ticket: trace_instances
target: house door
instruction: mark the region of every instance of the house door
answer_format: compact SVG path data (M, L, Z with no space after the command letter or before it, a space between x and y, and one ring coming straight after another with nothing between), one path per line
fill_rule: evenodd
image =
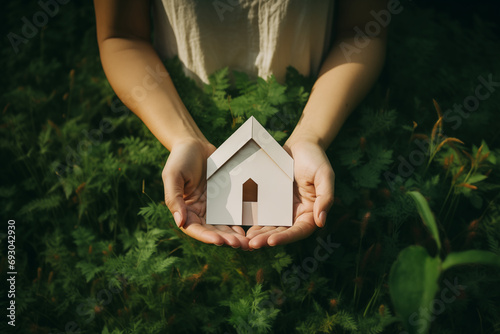
M258 225L257 217L258 209L258 185L250 178L243 184L242 189L243 194L242 199L242 225L248 226L251 225Z

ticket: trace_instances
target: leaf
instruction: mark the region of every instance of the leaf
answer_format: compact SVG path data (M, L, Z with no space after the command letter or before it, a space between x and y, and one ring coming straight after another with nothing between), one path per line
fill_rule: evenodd
M383 112L376 112L370 109L366 109L362 111L362 115L359 123L364 130L362 134L364 137L368 137L376 133L382 133L391 129L396 125L397 114L396 110L386 110Z
M480 174L476 174L474 175L473 175L467 179L467 183L470 184L476 183L481 181L487 178L487 176L485 175Z
M253 105L253 108L246 113L246 117L249 118L250 116L254 116L264 127L267 123L268 119L279 111L278 109L272 106L269 103L265 102L264 103L260 103Z
M38 212L49 211L58 207L61 203L62 197L58 194L52 194L52 195L34 199L25 205L19 210L19 215L23 215L34 212Z
M168 257L164 259L158 258L157 258L155 263L152 269L152 272L157 273L162 273L164 272L172 266L178 259L179 258L173 257Z
M286 267L292 263L292 259L291 256L283 252L281 252L275 255L276 260L272 265L273 268L279 273L281 273L282 269Z
M476 194L472 194L469 199L473 207L477 209L481 209L481 208L483 204L483 200L481 197Z
M262 292L262 286L258 284L252 289L252 293L236 301L229 302L229 306L231 313L228 322L236 329L237 333L267 333L271 331L273 322L280 310L273 307L266 307L268 303L264 303L269 299L269 292Z
M499 241L495 239L495 237L488 233L487 238L489 249L492 250L490 251L500 256L500 246Z
M361 160L363 156L363 153L359 148L354 150L350 149L342 150L339 154L340 161L343 166L347 166L351 168L357 166L362 162Z
M124 332L116 328L111 332L110 333L108 329L106 325L103 329L103 330L101 334L120 334L124 333Z
M358 327L353 317L347 312L343 310L334 315L336 321L339 325L339 326L345 330L352 331L357 331Z
M251 99L247 96L240 96L231 99L230 104L231 109L233 117L240 117L244 116L249 112L251 111L252 105L256 102L252 99Z
M416 191L411 191L407 193L412 197L415 202L417 209L422 220L429 230L436 242L439 250L441 249L441 241L440 241L438 228L433 214L431 211L427 201L422 194Z
M500 266L500 256L492 252L479 250L469 250L467 251L450 253L443 262L442 267L444 271L452 267L457 265L472 264L476 264L493 265Z
M76 264L76 268L79 268L84 276L85 276L86 282L90 282L95 276L95 275L103 270L103 267L99 267L89 262L85 262L81 261Z
M351 173L354 180L353 184L358 187L371 189L375 189L381 181L379 175L379 171L373 168L371 164L369 163L359 167L353 168Z
M423 247L417 246L411 246L400 252L397 260L392 266L389 276L389 286L391 298L396 311L402 320L405 327L409 333L424 333L428 330L430 323L430 313L432 309L431 304L438 289L438 279L440 275L440 259L431 257Z
M490 154L486 160L495 165L496 163L497 165L497 157L495 153L496 152L490 152Z
M393 150L389 150L384 147L381 145L371 145L369 150L368 151L368 155L370 159L370 161L374 166L376 168L380 170L388 169L386 168L393 162L392 158Z
M235 86L240 92L244 93L248 93L252 88L255 89L255 87L246 72L233 71L234 82Z
M415 127L407 125L402 125L401 128L407 131L412 132L414 131Z
M270 130L268 131L274 139L278 142L280 142L288 136L289 135L285 132L281 131L276 131Z
M221 91L223 91L230 87L229 86L228 73L229 75L229 69L230 68L226 67L217 71L211 75L209 76L209 80L210 86L205 86L205 90L208 92Z
M11 197L13 197L16 192L16 186L14 185L10 186L12 187L8 187L4 186L0 187L0 197L6 198Z
M273 74L268 80L266 85L265 86L268 91L267 92L267 96L266 100L272 104L273 105L278 105L286 102L286 94L285 96L286 87L282 85L280 85L277 81Z

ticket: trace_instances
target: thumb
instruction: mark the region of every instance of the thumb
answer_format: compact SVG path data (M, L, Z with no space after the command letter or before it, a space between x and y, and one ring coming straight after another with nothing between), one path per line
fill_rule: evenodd
M324 227L326 220L326 215L333 203L334 195L334 184L335 176L333 171L328 164L328 167L318 171L314 181L316 196L315 202L313 208L313 214L315 223L319 227Z
M186 220L187 215L187 211L186 206L183 195L184 195L184 179L180 173L172 173L167 171L163 173L163 177L165 196L165 203L171 212L176 224L179 228L183 226Z

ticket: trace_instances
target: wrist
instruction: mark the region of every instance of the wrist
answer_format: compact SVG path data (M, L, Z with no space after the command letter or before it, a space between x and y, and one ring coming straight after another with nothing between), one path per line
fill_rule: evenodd
M294 147L302 146L307 145L312 145L320 147L323 150L325 150L324 141L318 136L313 133L308 131L304 131L296 128L290 136L284 145L285 149L292 151Z
M168 123L168 128L166 127L159 133L163 133L166 138L164 145L170 152L175 147L179 145L188 143L193 144L198 144L202 146L210 145L210 143L203 134L186 110L183 112L170 113L174 115L178 115L178 117L171 117Z
M205 137L194 134L182 134L184 135L179 135L177 136L172 140L170 145L173 150L176 146L188 144L196 144L202 146L204 146L210 144L208 140Z
M283 146L284 150L285 149L293 158L297 152L302 152L306 151L311 152L316 152L319 150L323 152L325 151L323 147L318 143L318 138L311 136L312 137L301 136L299 137L290 137L287 141Z
M190 147L193 151L202 152L206 159L216 150L215 146L210 143L203 135L202 137L196 136L184 136L182 137L178 137L173 143L170 151L183 147Z

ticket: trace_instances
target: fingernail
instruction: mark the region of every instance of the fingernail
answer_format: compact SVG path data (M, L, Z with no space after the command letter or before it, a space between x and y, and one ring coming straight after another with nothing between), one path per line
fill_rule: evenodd
M179 212L174 212L173 217L175 222L178 227L180 227L181 221L181 216Z
M319 216L319 220L321 228L322 227L324 227L326 222L326 211L322 211Z

